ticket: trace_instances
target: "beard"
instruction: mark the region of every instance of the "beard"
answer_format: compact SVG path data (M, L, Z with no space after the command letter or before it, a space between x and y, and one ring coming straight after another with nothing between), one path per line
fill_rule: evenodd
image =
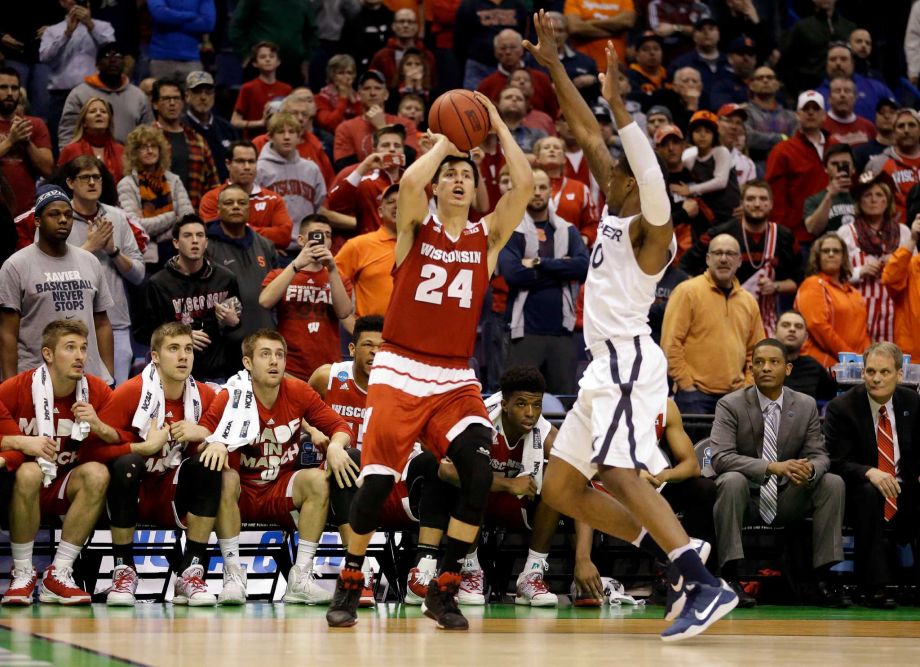
M761 214L753 215L746 212L744 214L745 223L746 222L750 225L759 225L764 224L767 220L769 215Z
M5 99L0 102L0 115L8 116L14 113L19 103L19 99Z

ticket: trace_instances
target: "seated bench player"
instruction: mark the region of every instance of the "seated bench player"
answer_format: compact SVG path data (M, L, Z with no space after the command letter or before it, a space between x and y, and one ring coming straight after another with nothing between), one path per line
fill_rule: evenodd
M138 579L133 556L134 531L138 522L164 528L186 529L186 543L176 582L173 603L194 606L213 606L218 602L215 595L208 593L204 578L208 568L207 545L219 505L222 473L204 468L197 455L196 445L210 433L197 424L213 401L216 393L207 385L197 383L191 374L195 358L191 327L180 322L170 322L156 327L151 338L151 362L141 373L117 388L100 417L120 434L117 444L107 445L89 443L81 449L81 459L101 462L109 467L111 478L108 491L108 505L115 567L106 601L111 606L134 606Z
M103 508L109 475L105 466L95 462L79 462L78 451L81 441L92 433L105 442L117 442L117 432L101 421L98 415L109 401L112 391L101 378L84 374L87 357L88 331L85 324L77 320L54 320L43 329L41 351L44 363L37 368L20 373L0 384L0 401L18 421L20 431L26 436L36 436L53 439L53 446L30 451L36 458L12 451L3 452L7 470L16 470L10 508L10 537L13 566L10 586L2 599L3 605L30 605L39 579L32 563L34 541L42 518L62 517L61 539L52 564L44 573L39 592L40 602L70 605L91 603L90 594L77 586L73 578L73 565L84 543L91 533Z
M483 521L485 525L496 525L509 529L531 532L529 553L524 568L517 578L515 604L535 606L556 606L558 597L548 589L543 579L552 538L559 523L560 514L539 499L544 467L557 431L542 415L542 400L546 388L545 380L539 370L531 366L518 366L505 371L499 382L501 391L488 398L485 403L494 427L490 458L493 480ZM472 549L461 570L461 584L458 600L461 605L485 605L483 573L479 563L477 549ZM456 485L459 481L452 463L447 459L441 463L441 478Z
M702 560L706 562L715 538L713 511L717 491L714 480L701 477L701 469L691 440L684 428L681 414L675 402L669 398L656 417L655 430L659 449L667 463L661 471L653 475L646 470L640 470L639 475L656 489L668 502L674 511L681 513L681 522L688 534L699 536L692 542L699 547ZM576 520L575 570L574 574L576 593L574 604L578 606L600 606L605 597L601 578L591 559L594 531L585 523ZM593 487L606 492L600 481L592 481Z
M306 382L284 375L287 349L285 340L276 330L260 329L246 337L242 345L244 369L231 378L222 389L200 423L211 433L201 454L202 464L216 472L229 466L235 473L226 474L219 513L228 515L217 519L223 535L226 527L232 524L234 537L220 539L224 568L224 587L219 597L221 604L244 604L246 591L246 576L239 560L238 544L241 521L275 523L286 529L299 531L299 541L295 563L289 573L284 600L288 603L323 604L331 601L332 594L314 582L313 559L326 522L329 494L324 471L317 469L297 469L303 419L330 438L329 450L346 449L351 441L351 431L345 421L329 408Z
M375 355L383 343L383 317L371 315L358 318L355 322L352 341L348 347L353 360L324 365L317 369L310 379L310 384L332 409L348 423L352 430L354 447L347 450L350 462L342 469L329 468L330 504L329 521L338 527L343 543L346 547L352 534L348 519L351 503L357 490L355 482L360 464L360 451L363 440L368 377ZM415 568L410 569L405 604L421 605L427 592L428 581L436 574L440 540L449 523L448 486L438 478L438 460L433 454L418 448L385 502L379 521L381 528L391 530L407 530L419 525L418 549ZM372 575L365 560L365 587L359 604L364 607L375 606ZM333 458L339 460L337 451Z

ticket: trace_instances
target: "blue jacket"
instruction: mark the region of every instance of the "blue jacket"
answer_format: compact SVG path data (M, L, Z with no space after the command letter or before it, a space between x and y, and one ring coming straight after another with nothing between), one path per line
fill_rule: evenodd
M881 99L893 99L894 95L888 86L881 81L854 73L853 78L856 90L855 114L874 123L876 114L876 106ZM829 81L825 78L820 87L816 89L824 98L827 104L829 97Z
M152 18L153 28L150 49L150 59L157 60L195 61L200 59L199 46L202 35L213 31L216 21L215 0L148 0L147 4Z
M703 89L699 103L699 108L715 111L725 103L736 103L741 104L748 101L748 92L746 87L738 78L733 69L729 64L725 54L720 53L716 61L716 72L711 70L707 61L700 56L697 51L694 50L675 59L668 68L669 79L673 80L674 73L679 69L688 66L692 67L700 73Z

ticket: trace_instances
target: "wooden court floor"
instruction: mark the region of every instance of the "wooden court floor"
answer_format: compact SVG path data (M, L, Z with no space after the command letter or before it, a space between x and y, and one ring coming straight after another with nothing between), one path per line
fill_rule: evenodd
M328 630L324 620L325 608L252 602L244 608L192 609L161 604L139 604L135 609L110 609L102 605L71 609L48 606L0 610L0 665L38 666L43 665L246 665L261 667L278 664L305 665L460 665L471 667L554 664L563 666L605 664L613 660L620 664L719 665L858 665L862 666L917 665L920 661L920 609L874 612L860 608L840 612L806 607L769 607L735 611L705 635L680 644L663 644L656 635L664 628L660 607L530 609L511 605L491 605L485 608L463 608L472 625L469 633L445 633L420 614L419 608L391 604L361 611L358 627L348 630Z

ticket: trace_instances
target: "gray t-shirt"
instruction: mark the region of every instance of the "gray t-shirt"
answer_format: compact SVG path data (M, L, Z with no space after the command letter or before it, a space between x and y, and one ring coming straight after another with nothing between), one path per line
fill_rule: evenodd
M114 305L101 264L94 255L77 247L67 246L67 253L62 257L53 257L42 252L35 243L15 253L0 268L0 308L10 309L21 314L18 343L18 373L37 367L43 362L41 355L42 330L54 319L79 319L87 326L89 333L86 372L100 377L110 384L114 381L100 358L95 334L94 313L106 311Z

